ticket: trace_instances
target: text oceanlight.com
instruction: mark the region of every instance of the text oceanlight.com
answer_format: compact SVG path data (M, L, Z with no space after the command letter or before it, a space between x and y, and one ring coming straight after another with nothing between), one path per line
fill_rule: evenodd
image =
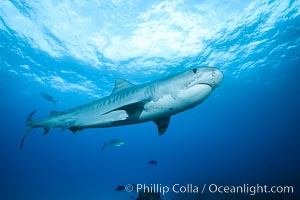
M168 193L179 193L184 194L182 193L191 194L203 193L233 194L247 194L251 195L262 194L294 194L294 186L272 186L256 184L257 185L251 185L247 184L226 186L227 185L209 184L198 185L190 184L179 184L177 183L172 185L154 184L136 184L134 185L130 184L126 185L125 189L127 192L131 192L158 193L164 195Z
M258 184L254 185L245 184L237 186L226 186L214 184L210 184L208 187L208 191L211 193L222 193L229 194L227 193L236 194L248 194L252 195L261 194L267 194L271 193L275 194L276 193L281 194L279 193L285 194L283 193L291 194L295 191L294 190L293 186L272 186L262 185Z

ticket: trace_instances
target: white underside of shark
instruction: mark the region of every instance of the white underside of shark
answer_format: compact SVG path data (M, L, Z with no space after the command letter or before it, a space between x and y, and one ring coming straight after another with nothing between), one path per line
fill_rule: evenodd
M194 107L204 101L210 94L221 82L223 78L223 74L218 69L210 67L203 67L190 70L148 83L140 85L135 85L123 79L117 79L111 95L83 105L61 112L51 112L50 116L35 120L30 119L35 112L34 111L28 116L26 126L26 133L23 138L20 145L21 150L24 142L31 129L40 127L45 129L44 134L47 134L51 128L60 128L63 130L69 129L76 134L87 128L95 128L119 126L153 121L157 124L160 136L167 130L171 116Z

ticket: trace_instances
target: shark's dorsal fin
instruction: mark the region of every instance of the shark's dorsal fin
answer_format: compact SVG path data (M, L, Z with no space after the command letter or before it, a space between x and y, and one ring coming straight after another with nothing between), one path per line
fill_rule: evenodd
M165 116L167 117L158 118L160 119L154 120L154 121L158 128L158 131L159 135L163 135L166 131L168 127L170 120L170 116Z
M126 80L118 78L119 79L116 79L114 88L112 92L112 94L120 91L130 87L134 86L134 84Z

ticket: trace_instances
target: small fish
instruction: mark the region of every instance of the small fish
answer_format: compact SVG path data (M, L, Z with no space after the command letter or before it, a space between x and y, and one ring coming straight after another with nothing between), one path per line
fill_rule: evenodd
M269 163L269 167L273 169L275 168L275 165L273 163Z
M149 164L156 165L158 162L156 160L153 160L149 161Z
M40 95L45 99L49 101L54 103L55 106L57 101L53 99L53 97L47 93L45 92L41 92Z
M125 189L125 186L120 185L116 187L118 188L114 189L117 191L121 191Z
M105 143L101 149L101 150L105 150L103 149L107 146L112 147L119 147L125 144L125 141L124 141L120 139L113 139L109 141L110 142Z

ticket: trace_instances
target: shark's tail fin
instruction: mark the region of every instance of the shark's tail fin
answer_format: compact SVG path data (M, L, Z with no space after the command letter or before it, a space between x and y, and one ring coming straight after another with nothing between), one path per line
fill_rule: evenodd
M34 128L30 125L29 124L30 121L31 123L32 119L31 119L34 114L36 111L34 111L30 113L27 118L26 125L26 132L21 141L20 146L20 150L22 150L24 142L32 128Z

